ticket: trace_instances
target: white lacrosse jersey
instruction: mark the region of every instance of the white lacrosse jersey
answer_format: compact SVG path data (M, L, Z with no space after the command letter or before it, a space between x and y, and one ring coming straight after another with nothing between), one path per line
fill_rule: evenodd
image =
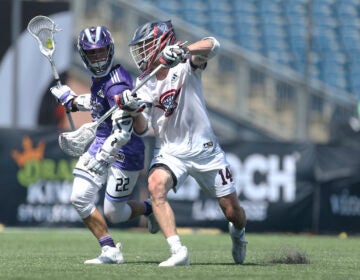
M155 76L151 78L148 82L137 91L137 94L140 99L153 102L153 106L147 110L147 115L155 132L156 142L156 148L179 158L191 157L195 156L200 158L205 157L215 150L219 146L215 135L211 126L207 112L202 88L201 77L202 69L192 70L189 61L185 63L181 63L170 69L167 77L163 80L157 80Z

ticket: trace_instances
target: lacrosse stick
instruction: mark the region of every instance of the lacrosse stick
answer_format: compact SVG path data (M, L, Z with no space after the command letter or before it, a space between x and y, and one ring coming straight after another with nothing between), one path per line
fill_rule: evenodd
M55 50L55 43L53 37L54 33L61 31L51 19L45 16L39 15L30 20L27 27L28 32L36 39L39 45L40 52L49 60L54 78L59 88L62 85L53 59L53 54ZM72 130L76 130L69 110L67 108L66 113Z
M119 109L117 104L112 107L101 117L95 122L83 124L79 129L71 132L64 132L60 134L58 139L60 148L67 154L71 156L77 157L83 154L85 150L94 139L97 127L111 115L115 110ZM130 92L133 96L140 87L141 87L161 69L165 66L161 64L147 76ZM151 107L153 105L149 102L139 101L141 103L145 103L147 107Z

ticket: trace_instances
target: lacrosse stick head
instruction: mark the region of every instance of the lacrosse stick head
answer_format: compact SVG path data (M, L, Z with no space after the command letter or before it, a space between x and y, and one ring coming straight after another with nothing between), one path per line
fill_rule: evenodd
M51 57L55 49L55 45L53 37L56 32L61 31L57 27L53 20L45 16L39 15L30 20L28 24L27 29L32 36L36 39L39 45L40 50L42 54L48 57Z
M86 123L78 129L74 131L68 132L64 132L60 134L58 139L60 148L67 154L71 156L78 157L84 153L95 137L96 127L95 128L96 123Z

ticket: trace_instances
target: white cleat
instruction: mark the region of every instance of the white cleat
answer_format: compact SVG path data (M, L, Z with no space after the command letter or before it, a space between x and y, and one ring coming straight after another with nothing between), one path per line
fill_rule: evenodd
M173 252L171 252L172 254L170 258L165 261L160 263L159 266L162 267L182 266L188 266L190 263L188 251L186 247L185 246L181 246L177 251Z
M243 264L246 256L246 247L248 242L245 239L245 231L241 237L235 235L235 229L232 223L230 221L229 223L229 232L231 236L232 242L232 255L235 263L238 264Z
M101 255L96 258L88 260L85 261L84 264L119 264L124 263L124 259L122 254L121 251L121 244L117 242L116 247L104 246L102 249Z
M154 213L152 213L146 218L148 219L147 222L148 231L152 234L156 234L160 229L159 225L155 217ZM152 202L150 198L148 200L147 198L147 203L151 205L152 207Z

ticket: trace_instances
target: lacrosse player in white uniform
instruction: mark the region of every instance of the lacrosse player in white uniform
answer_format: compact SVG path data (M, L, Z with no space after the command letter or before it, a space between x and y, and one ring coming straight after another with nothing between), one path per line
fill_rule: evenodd
M187 248L183 246L178 235L173 211L167 199L167 194L170 189L177 190L189 175L193 177L204 191L217 198L220 206L229 223L229 229L233 245L232 253L235 263L240 264L244 262L246 251L245 229L246 217L244 209L240 206L229 165L214 133L210 124L202 91L201 74L206 67L207 61L216 55L219 48L219 42L213 37L208 37L187 46L177 43L174 30L171 21L157 21L144 24L137 29L130 44L130 49L133 59L144 76L161 63L165 67L161 70L142 87L137 92L137 98L151 102L153 106L143 115L134 121L134 131L139 134L144 133L148 118L154 131L156 141L156 145L148 176L148 187L152 200L153 211L163 233L169 245L171 254L170 258L160 263L159 266L168 266L189 265L190 260ZM141 81L141 75L137 81Z
M115 264L124 262L120 243L114 244L114 240L109 233L106 221L94 203L97 194L102 187L106 186L104 205L104 214L111 223L120 223L141 215L147 216L150 222L155 221L151 229L156 231L156 221L152 214L151 201L137 202L130 199L140 172L144 167L144 144L141 138L132 133L133 127L133 118L136 119L137 112L133 111L131 113L118 110L97 128L95 138L88 149L80 158L74 170L74 180L71 201L83 221L97 239L101 247L101 254L96 258L85 261L85 264ZM90 110L94 122L116 104L115 96L130 91L133 87L133 81L127 70L120 65L113 65L114 57L114 42L108 29L103 26L95 26L83 29L79 34L77 47L86 68L90 71L92 78L91 93L77 96L68 86L54 87L50 90L60 103L72 111L85 111Z

